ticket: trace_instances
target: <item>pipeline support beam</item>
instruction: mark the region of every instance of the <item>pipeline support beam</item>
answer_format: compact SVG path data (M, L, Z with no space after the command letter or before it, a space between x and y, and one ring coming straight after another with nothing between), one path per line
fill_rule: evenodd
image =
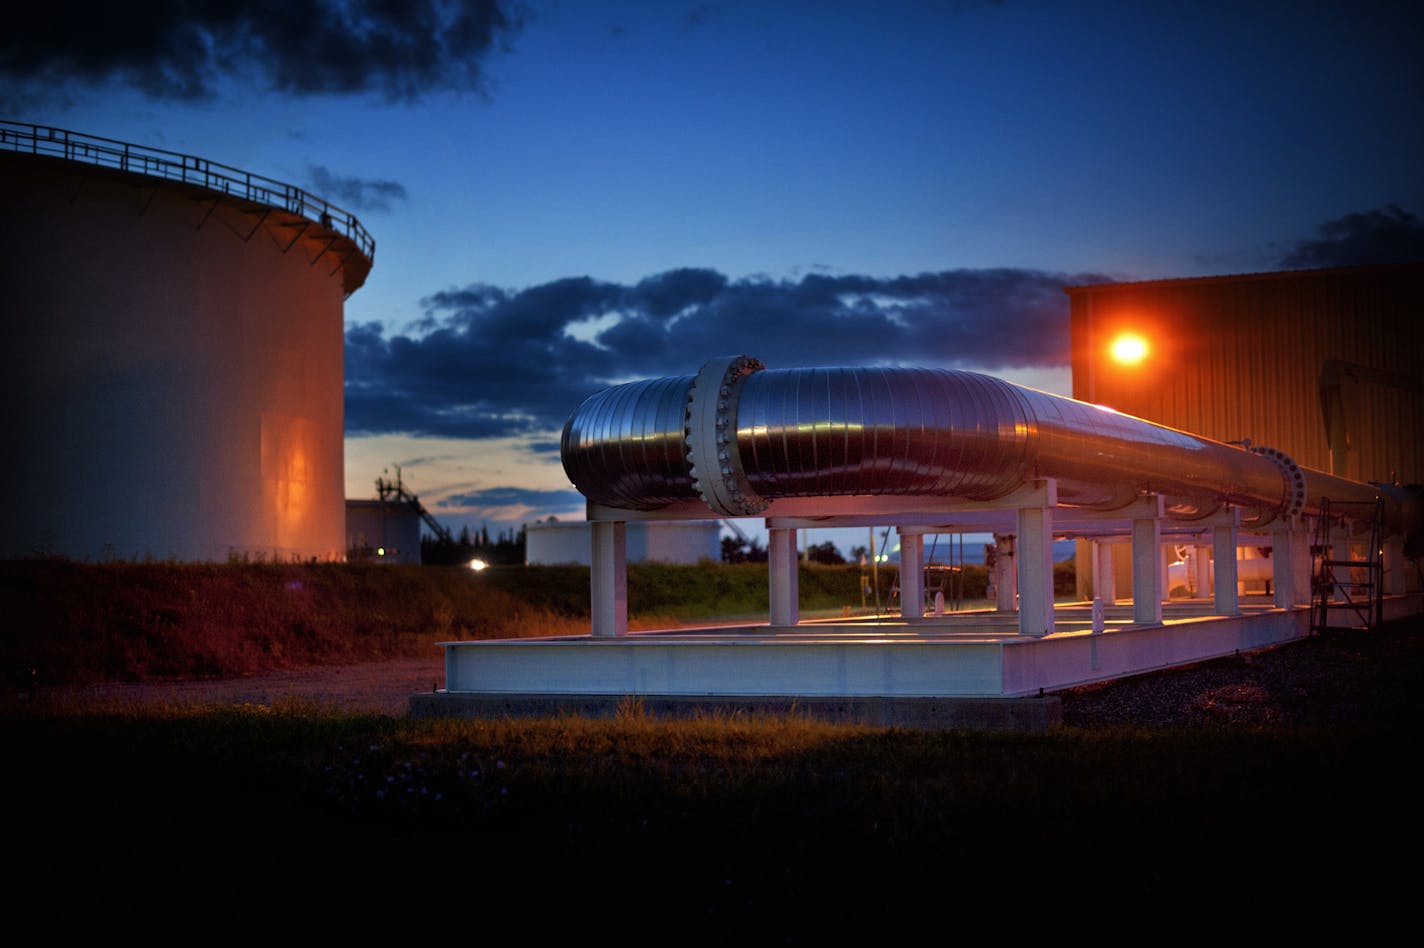
M924 606L923 533L916 531L907 533L903 528L899 529L901 556L899 581L901 601L901 615L905 618L920 618L924 616Z
M591 630L593 635L601 638L627 635L627 576L626 523L621 521L594 521L591 527L592 543L590 576L591 588Z
M798 622L799 576L795 529L773 528L768 531L768 558L770 601L770 623L775 626L792 626Z
M1219 615L1234 616L1240 613L1238 587L1236 530L1232 524L1214 526L1213 533L1214 610Z
M1161 525L1162 498L1153 496L1150 500L1155 510L1149 517L1135 512L1132 521L1132 548L1133 568L1132 572L1134 621L1143 624L1161 624L1163 614L1162 605L1163 597Z
M1042 507L1020 507L1015 514L1018 530L1015 544L1019 598L1019 630L1021 634L1038 637L1051 634L1054 630L1054 595L1052 547L1052 510L1056 500L1056 486L1050 479L1043 482L1046 503Z

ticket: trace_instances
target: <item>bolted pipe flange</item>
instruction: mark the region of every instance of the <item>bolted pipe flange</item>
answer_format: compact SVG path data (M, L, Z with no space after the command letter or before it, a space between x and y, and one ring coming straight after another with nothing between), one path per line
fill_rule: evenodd
M769 504L751 488L737 448L735 434L738 402L745 377L766 367L758 359L743 355L709 360L698 373L688 391L685 430L686 453L694 486L702 500L718 515L732 517L756 515Z
M1287 518L1297 517L1304 509L1307 497L1306 479L1300 467L1286 454L1278 449L1269 447L1249 447L1250 452L1264 457L1274 462L1279 469L1285 482L1282 513Z

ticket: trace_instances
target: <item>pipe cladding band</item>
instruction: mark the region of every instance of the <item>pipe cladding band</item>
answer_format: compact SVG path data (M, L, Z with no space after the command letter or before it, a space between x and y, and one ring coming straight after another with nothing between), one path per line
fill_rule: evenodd
M732 517L754 515L767 507L769 503L753 490L746 475L736 442L737 408L744 378L766 367L758 359L744 356L714 358L703 365L688 392L686 422L687 457L694 485L703 501L717 514Z
M1285 518L1293 518L1301 514L1307 502L1307 488L1305 476L1300 467L1284 452L1272 447L1252 447L1251 452L1267 458L1275 463L1280 468L1285 484L1282 513Z

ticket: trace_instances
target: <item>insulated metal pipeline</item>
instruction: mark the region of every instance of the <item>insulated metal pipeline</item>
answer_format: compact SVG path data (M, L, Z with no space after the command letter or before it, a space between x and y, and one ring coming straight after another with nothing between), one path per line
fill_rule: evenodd
M832 368L765 370L756 359L743 356L711 360L697 375L655 379L616 386L587 398L567 422L562 435L562 462L571 481L591 501L614 508L648 511L701 497L715 516L752 516L781 498L863 495L930 495L992 502L1035 478L1056 478L1060 503L1107 510L1122 507L1144 492L1163 495L1172 517L1202 517L1228 504L1246 508L1251 526L1318 508L1321 498L1357 502L1385 498L1386 519L1397 525L1408 498L1398 489L1365 484L1298 467L1279 451L1243 449L974 372L912 368Z

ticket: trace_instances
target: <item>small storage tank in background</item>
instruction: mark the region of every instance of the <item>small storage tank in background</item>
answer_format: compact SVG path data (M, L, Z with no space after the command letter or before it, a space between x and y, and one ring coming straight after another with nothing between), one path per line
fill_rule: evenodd
M0 362L5 397L2 556L54 554L83 559L341 559L346 550L343 435L343 300L365 281L375 246L354 217L299 189L195 158L41 127L0 122L0 268L6 343Z

